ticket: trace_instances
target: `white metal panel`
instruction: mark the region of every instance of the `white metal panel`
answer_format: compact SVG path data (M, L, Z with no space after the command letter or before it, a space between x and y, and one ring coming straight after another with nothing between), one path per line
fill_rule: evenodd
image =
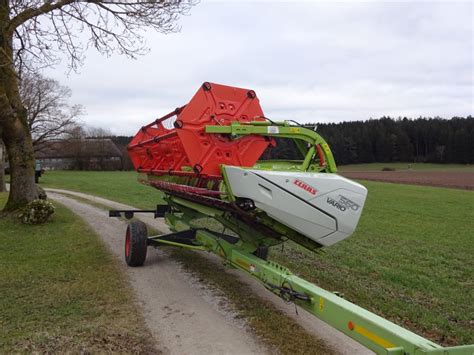
M230 166L225 168L234 196L252 199L257 207L266 212L269 216L319 243L323 245L331 245L350 236L357 226L368 191L361 185L336 174L270 171L251 169L245 169Z

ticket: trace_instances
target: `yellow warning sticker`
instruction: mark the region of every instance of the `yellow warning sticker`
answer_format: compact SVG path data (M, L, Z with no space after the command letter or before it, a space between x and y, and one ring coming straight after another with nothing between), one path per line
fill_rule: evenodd
M321 297L319 299L319 308L321 312L323 311L324 307L324 299L325 298Z
M396 346L393 344L387 340L382 338L376 334L371 332L368 330L360 326L356 325L354 329L356 332L371 340L373 342L387 349L389 348L393 348Z
M250 264L247 262L239 258L238 257L235 261L235 263L236 263L240 266L245 269L249 269L250 268Z

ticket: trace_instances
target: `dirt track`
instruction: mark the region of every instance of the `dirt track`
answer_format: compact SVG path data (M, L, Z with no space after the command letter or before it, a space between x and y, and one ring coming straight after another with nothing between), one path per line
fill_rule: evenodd
M232 315L226 313L216 307L212 298L212 292L187 273L182 270L179 264L175 262L161 251L149 247L146 266L139 268L128 268L124 266L123 270L129 279L140 306L143 311L145 320L157 343L157 347L166 354L264 354L269 352L245 330L243 323L233 319ZM125 228L125 223L117 219L108 218L104 210L77 201L59 194L48 192L49 197L65 205L85 220L102 238L114 255L118 257L123 265L123 235Z
M222 299L216 300L211 290L187 273L174 261L163 252L158 250L149 248L146 265L140 268L128 268L124 266L123 270L130 279L132 286L143 311L146 322L161 349L166 353L177 354L258 354L270 352L245 330L244 323L235 321L232 314L226 313L220 306ZM255 280L251 279L239 271L226 269L218 258L206 253L207 260L215 264L216 271L223 272L238 276L240 280L251 286L252 290L262 298L271 302L286 315L295 319L310 333L323 340L334 349L335 353L360 355L374 353L300 308L297 315L294 305L286 303L275 295L269 292ZM133 207L98 197L72 191L53 189L47 189L49 197L65 205L89 223L123 264L123 235L125 228L125 222L107 217L106 211L63 195L68 194L116 209L132 209ZM168 228L162 219L156 219L142 214L141 220L163 233L168 233Z
M410 171L378 171L344 172L339 173L347 178L354 179L370 180L377 181L395 183L432 186L461 189L474 190L474 172L423 171Z

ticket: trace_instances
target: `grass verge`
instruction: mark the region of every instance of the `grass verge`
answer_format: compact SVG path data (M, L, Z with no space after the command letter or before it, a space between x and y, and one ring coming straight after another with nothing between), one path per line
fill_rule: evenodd
M0 353L20 352L61 353L133 352L152 353L157 352L142 319L137 310L128 287L120 274L115 260L110 256L96 236L84 223L68 210L57 204L56 212L51 221L41 226L28 226L15 223L11 215L1 215L0 220L0 307ZM6 194L0 194L0 208L6 201Z
M325 342L313 336L294 320L286 315L269 302L260 298L248 285L239 280L237 276L222 272L216 272L216 265L198 253L186 250L170 248L172 257L180 262L185 268L207 284L224 295L231 303L233 309L240 318L244 318L251 329L269 348L280 354L334 354L334 350L328 347Z

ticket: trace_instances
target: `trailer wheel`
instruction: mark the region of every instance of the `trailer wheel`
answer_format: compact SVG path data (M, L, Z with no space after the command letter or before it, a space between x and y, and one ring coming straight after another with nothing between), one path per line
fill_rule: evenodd
M147 230L146 226L143 222L139 221L133 221L129 223L126 231L125 246L125 260L128 266L134 267L143 265L146 258L147 250Z
M253 254L259 258L265 260L267 260L268 259L269 249L267 246L261 246L257 248Z

